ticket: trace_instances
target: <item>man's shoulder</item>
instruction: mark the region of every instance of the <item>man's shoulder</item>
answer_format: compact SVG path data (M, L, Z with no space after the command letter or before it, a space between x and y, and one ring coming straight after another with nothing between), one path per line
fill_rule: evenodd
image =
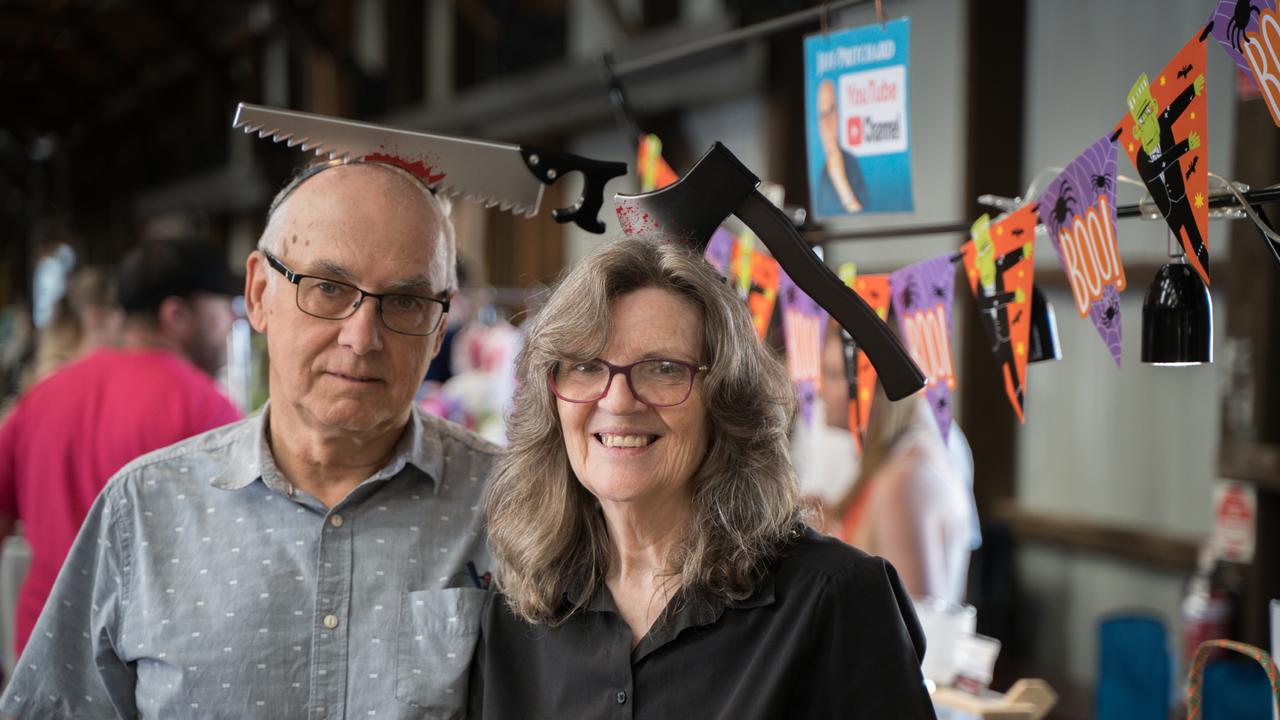
M438 439L446 452L454 448L464 449L477 454L494 458L504 451L502 447L476 433L450 421L414 408L414 412L420 417L422 433Z
M256 417L249 417L193 436L139 456L121 468L107 484L106 492L116 493L127 492L139 483L161 477L183 480L196 480L196 486L208 486L211 475L225 468L231 460L232 450L242 443L251 442L255 431L260 427Z

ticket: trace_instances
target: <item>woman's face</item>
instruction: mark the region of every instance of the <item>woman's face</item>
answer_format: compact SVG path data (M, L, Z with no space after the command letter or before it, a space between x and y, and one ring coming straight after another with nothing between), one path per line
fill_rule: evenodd
M701 376L697 374L689 398L676 406L653 408L639 401L622 375L614 375L605 396L594 402L574 403L557 398L557 407L570 465L582 485L603 503L642 503L659 506L674 500L686 500L691 495L690 480L705 455L708 444L706 411ZM700 365L704 360L701 351L703 334L701 312L691 301L667 289L643 288L619 297L611 306L612 326L600 359L619 367L642 360L662 358Z

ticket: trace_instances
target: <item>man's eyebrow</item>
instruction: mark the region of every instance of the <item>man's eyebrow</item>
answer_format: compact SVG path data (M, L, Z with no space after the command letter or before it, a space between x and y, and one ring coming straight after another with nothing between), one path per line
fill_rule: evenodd
M383 293L413 293L432 296L443 292L435 289L433 281L425 274L419 274L389 282L384 288L379 291ZM329 275L352 285L356 284L354 274L343 266L330 260L318 260L313 265L315 274Z
M428 276L424 274L420 274L390 282L386 287L386 292L408 292L412 291L418 294L433 295L440 294L442 291L435 289L434 284Z

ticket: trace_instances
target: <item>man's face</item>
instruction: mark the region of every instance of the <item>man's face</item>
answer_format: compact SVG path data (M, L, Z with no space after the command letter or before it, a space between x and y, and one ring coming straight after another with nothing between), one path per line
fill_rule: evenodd
M829 153L835 152L838 147L838 140L839 122L836 93L834 84L829 80L824 80L818 87L816 104L818 116L818 123L819 133L825 152Z
M230 297L207 293L196 293L187 299L193 321L193 331L187 340L185 350L192 362L210 375L216 377L226 363L228 337L234 320Z
M270 392L274 404L311 427L355 434L374 434L396 429L407 421L411 404L432 357L438 352L445 322L431 336L409 336L389 330L378 315L378 301L367 297L352 316L338 321L305 315L297 306L297 287L268 265L259 251L250 257L246 303L254 328L267 334L270 369ZM416 182L389 169L370 165L349 165L326 170L301 184L278 210L271 251L293 272L336 280L375 293L394 292L446 299L447 295L447 220Z

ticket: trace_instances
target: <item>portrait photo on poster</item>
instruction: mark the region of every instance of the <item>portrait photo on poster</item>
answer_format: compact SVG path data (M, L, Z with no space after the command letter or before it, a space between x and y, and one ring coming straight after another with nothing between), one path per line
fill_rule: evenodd
M914 210L910 158L908 96L910 18L903 18L886 23L837 31L820 32L805 38L805 106L808 173L812 214L819 219L870 212L908 212Z

